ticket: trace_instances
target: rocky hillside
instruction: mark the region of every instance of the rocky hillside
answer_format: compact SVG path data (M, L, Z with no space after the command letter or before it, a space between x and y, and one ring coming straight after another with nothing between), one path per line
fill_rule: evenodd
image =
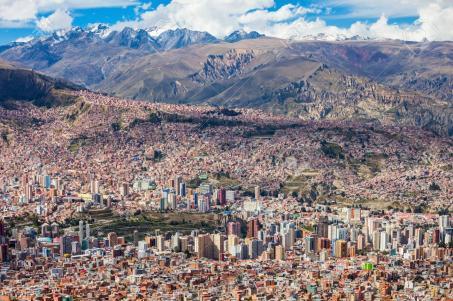
M0 105L10 105L10 101L29 101L36 105L49 107L73 103L74 97L66 91L69 91L81 89L79 86L73 85L62 80L57 80L30 70L16 68L9 64L0 61Z
M209 55L206 61L203 65L202 69L191 77L194 81L201 83L214 82L220 80L226 80L233 77L238 75L243 71L245 66L249 64L255 57L253 50L243 51L238 51L233 49L223 54Z
M375 81L398 89L413 90L426 95L449 101L453 101L453 71L451 67L453 62L453 42L424 42L420 43L397 41L384 41L380 42L370 41L347 41L345 42L300 42L291 44L293 52L322 62L343 72L370 78Z

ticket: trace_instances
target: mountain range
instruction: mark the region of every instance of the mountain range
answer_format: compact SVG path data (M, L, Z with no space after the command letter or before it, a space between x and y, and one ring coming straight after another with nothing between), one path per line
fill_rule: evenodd
M381 41L357 39L337 41L293 41L266 37L256 32L237 31L221 40L208 33L181 29L169 30L153 36L150 31L125 28L120 31L115 31L102 24L86 29L78 28L35 39L26 43L16 43L0 47L0 58L21 67L33 69L52 77L64 79L92 90L126 98L163 102L218 105L232 108L251 107L308 120L328 119L341 120L363 120L380 123L423 127L440 135L453 135L452 108L453 92L453 42L427 42Z

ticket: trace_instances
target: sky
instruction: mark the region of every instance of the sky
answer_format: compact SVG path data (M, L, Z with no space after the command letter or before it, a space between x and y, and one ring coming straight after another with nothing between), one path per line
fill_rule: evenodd
M158 1L138 0L0 0L0 45L15 41L26 41L34 37L51 33L57 30L67 30L74 26L86 27L98 23L106 23L116 30L120 30L125 27L152 29L152 34L157 34L165 30L179 27L209 32L221 39L235 30L257 31L266 35L287 39L304 39L311 36L324 35L328 37L348 37L359 36L382 39L396 39L416 41L428 40L432 41L453 40L453 0L274 0L162 0Z

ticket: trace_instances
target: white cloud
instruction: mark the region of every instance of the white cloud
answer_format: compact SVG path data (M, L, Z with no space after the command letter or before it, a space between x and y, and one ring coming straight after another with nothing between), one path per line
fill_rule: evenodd
M141 13L139 21L122 22L116 26L119 28L126 26L146 28L158 27L160 31L182 27L204 31L207 31L217 36L223 36L241 27L240 18L251 11L266 9L275 5L274 0L199 0L195 1L191 0L173 0L167 5L160 5L154 10Z
M57 9L54 13L46 17L41 18L37 23L37 27L41 30L45 32L52 32L58 30L65 29L69 29L72 27L72 23L73 19L67 11L59 9Z
M135 6L134 11L136 15L139 15L140 12L146 11L150 8L152 4L151 2L146 2L148 3L142 3L144 4Z
M424 39L433 40L453 40L453 4L451 0L384 0L374 1L352 0L326 0L323 7L319 5L307 7L301 5L289 4L276 9L274 0L173 0L167 5L160 4L155 10L150 10L151 1L128 0L0 0L0 27L10 27L37 26L42 30L48 31L57 28L68 27L72 20L68 12L72 9L135 5L138 20L122 21L114 25L114 29L121 29L126 26L137 28L158 28L153 32L157 34L165 30L184 27L194 30L207 31L220 38L238 29L249 31L254 30L273 37L299 39L315 35L324 34L333 38L337 36L348 37L359 35L382 39L396 39L420 41ZM348 28L329 26L321 17L314 20L305 18L307 13L316 14L322 10L325 18L380 17L377 21L371 24L359 22L355 23ZM390 24L388 17L400 17L402 16L414 16L419 18L411 24ZM342 15L334 14L337 6L349 7L350 12ZM38 15L44 12L54 12L51 17L39 19Z
M451 6L451 0L383 0L375 1L353 0L330 0L326 3L331 7L337 7L339 6L344 7L350 10L348 14L337 15L336 18L351 18L360 17L364 18L375 17L380 17L381 15L385 15L389 17L399 17L418 16L419 9L423 8L431 4L436 4L444 7Z
M389 0L373 1L351 0L333 0L328 3L335 5L348 5L352 10L351 14L372 16L379 12L377 16L381 16L375 23L369 24L358 22L347 28L328 26L325 21L321 19L309 20L304 16L308 13L317 13L319 8L307 8L300 5L289 4L276 9L274 0L173 0L167 5L159 5L155 10L143 12L137 20L117 23L113 28L118 29L128 26L135 28L158 28L152 32L157 34L165 30L184 27L194 30L206 31L220 38L238 29L255 30L270 36L288 39L300 39L321 34L334 38L338 36L345 37L351 37L357 35L380 39L395 39L421 41L425 39L432 40L453 40L453 4L447 0L403 0L399 1ZM386 16L401 16L410 15L419 16L413 24L391 24Z
M7 21L17 21L30 20L35 18L38 11L37 6L35 1L31 0L19 0L15 1L5 0L0 0L0 20Z
M17 41L14 42L22 43L26 43L34 39L34 36L30 36L32 35L29 36L21 37L15 40Z
M38 7L40 11L52 11L58 9L87 9L91 8L114 7L124 7L141 4L138 0L34 0L38 3Z
M0 24L4 23L7 21L12 22L16 22L16 25L25 25L38 19L38 14L41 13L52 12L58 10L66 10L88 8L111 7L120 7L140 4L138 0L0 0Z

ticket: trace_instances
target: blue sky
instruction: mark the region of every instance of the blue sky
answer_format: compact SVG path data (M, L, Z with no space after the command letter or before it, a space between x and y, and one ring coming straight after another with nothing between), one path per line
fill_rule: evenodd
M37 36L59 29L66 29L72 26L84 27L93 23L104 23L115 26L116 30L126 26L147 28L154 27L165 29L177 27L186 27L196 30L206 30L217 36L225 35L230 30L242 29L260 31L268 35L286 38L324 33L334 35L349 35L360 34L386 38L399 37L415 40L425 38L435 40L452 38L449 29L444 30L442 26L450 26L449 21L441 23L442 17L452 19L453 8L449 0L415 0L409 1L381 0L377 2L362 0L257 0L240 1L214 0L168 0L156 1L132 0L31 0L35 5L31 8L28 0L0 0L0 44L8 43L24 37Z

